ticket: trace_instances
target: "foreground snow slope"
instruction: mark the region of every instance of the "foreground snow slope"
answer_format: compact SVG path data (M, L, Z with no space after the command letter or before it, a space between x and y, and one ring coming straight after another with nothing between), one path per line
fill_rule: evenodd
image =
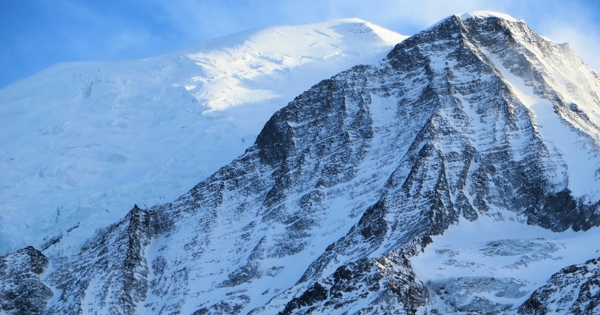
M313 24L276 27L245 32L210 41L182 51L154 58L110 63L74 63L60 64L0 91L0 255L32 244L50 255L74 250L98 228L120 220L135 203L148 206L172 200L243 152L252 143L268 118L277 110L313 84L353 65L378 61L397 43L406 37L358 19L346 19Z

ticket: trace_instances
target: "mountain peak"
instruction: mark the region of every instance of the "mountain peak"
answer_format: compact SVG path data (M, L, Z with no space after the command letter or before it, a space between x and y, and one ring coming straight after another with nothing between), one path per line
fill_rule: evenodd
M54 289L55 296L24 296L51 315L79 309L90 313L155 314L165 312L183 314L513 314L554 308L554 302L583 291L573 304L572 298L558 306L586 311L566 311L575 314L600 314L599 295L594 285L600 277L600 270L588 281L588 270L597 270L598 243L600 228L600 79L568 49L545 40L522 24L486 12L455 16L396 45L387 58L375 64L357 65L312 86L271 117L251 148L173 202L142 209L136 207L120 222L99 230L78 254L49 257L52 266L42 278L29 274L31 281ZM243 47L226 50L226 58L218 60L209 54L191 59L201 64L207 84L222 69L231 78L229 63L266 60L252 52L263 42L255 40ZM28 255L9 256L8 261L20 257L19 272L11 271L6 279L14 283L35 266L28 257L46 259L30 248ZM366 22L351 23L344 33L360 44ZM283 56L270 55L262 69L287 63ZM95 99L101 80L81 92L88 99ZM335 28L320 28L318 38L335 40ZM125 164L128 158L110 155L108 162ZM160 149L153 142L147 155L154 159ZM264 34L290 40L290 36L269 30ZM199 133L172 140L168 142L192 141ZM171 135L183 133L195 125L180 126ZM56 209L56 221L63 220L64 210ZM222 63L206 67L209 57ZM194 121L215 113L191 116ZM185 86L185 91L197 93L196 87ZM196 157L188 169L198 168ZM68 124L55 132L68 132ZM239 119L253 118L248 111Z
M469 19L473 19L498 18L503 19L512 22L517 22L522 21L515 18L507 14L491 11L474 11L466 13L453 15L458 17L463 20Z
M217 50L224 48L241 47L246 46L250 43L255 45L259 44L266 48L268 53L284 53L293 54L296 49L307 41L311 44L322 42L321 44L343 44L343 49L358 50L363 48L359 45L354 45L357 38L370 41L384 45L394 45L407 37L384 28L359 18L341 18L324 21L293 25L281 25L243 31L203 42L172 54L192 54ZM374 37L351 38L357 34L369 34ZM302 50L295 53L307 53ZM322 45L318 45L313 48L318 48ZM352 38L352 42L347 41ZM272 44L266 47L268 43Z
M460 14L456 14L448 16L440 20L424 30L419 33L426 33L448 23L452 24L459 21L481 20L494 19L498 19L513 23L524 22L523 20L519 20L507 14L491 11L474 11Z

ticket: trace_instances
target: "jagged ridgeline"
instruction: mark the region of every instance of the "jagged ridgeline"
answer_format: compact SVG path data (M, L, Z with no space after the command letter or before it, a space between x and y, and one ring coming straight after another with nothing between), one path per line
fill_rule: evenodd
M549 270L550 282L526 284L518 278L502 277L461 278L449 284L433 279L438 269L418 274L412 260L443 239L444 234L483 222L512 222L526 228L532 225L558 233L591 234L599 224L600 191L600 79L565 45L556 44L532 32L524 22L502 15L483 13L453 16L398 44L378 66L356 66L312 87L270 118L252 148L172 203L145 209L135 207L123 221L102 231L75 256L57 259L47 264L43 254L30 248L2 257L2 310L9 314L209 314L531 314L558 313L599 314L597 282L597 259L569 267L566 260L549 258L562 247L539 240L487 242L481 253L487 257L511 257L533 248L537 254L510 270L549 260L568 268ZM41 290L25 295L12 285L23 275ZM7 268L6 261L20 262ZM440 254L456 255L449 249Z

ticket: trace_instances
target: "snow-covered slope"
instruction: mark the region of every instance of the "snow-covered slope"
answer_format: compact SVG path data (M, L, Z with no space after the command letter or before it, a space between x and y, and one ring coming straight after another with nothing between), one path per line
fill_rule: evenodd
M45 294L22 295L6 304L15 309L25 303L49 314L359 314L542 314L552 311L564 314L600 314L597 301L600 276L598 245L590 244L600 234L600 177L599 112L600 78L566 47L539 37L521 21L487 11L452 16L397 45L379 64L355 66L315 85L272 116L247 151L171 203L145 208L134 207L124 219L97 232L76 255L51 258L47 268L41 253L32 248L6 255L2 260L20 262L17 269L0 265L3 282L13 284L23 274ZM14 286L0 286L0 295L8 296Z
M380 60L397 43L406 37L358 19L346 19L313 24L276 27L245 32L203 43L185 50L154 58L110 63L74 63L60 64L0 91L0 255L32 244L50 255L72 252L97 229L121 219L135 203L145 207L172 200L244 152L273 113L313 84L353 65Z
M558 233L538 227L524 224L513 213L503 212L501 216L491 217L482 216L476 221L463 220L446 231L443 236L432 237L432 244L426 247L423 253L411 259L411 264L420 280L424 282L432 294L428 307L437 310L442 314L466 312L484 313L505 310L512 313L529 298L533 291L546 284L549 278L564 267L582 263L600 256L600 245L597 241L600 236L600 229L596 228L586 231L575 232L571 230ZM571 284L563 286L554 284L562 291L560 295L569 296ZM554 300L546 294L540 295L547 300ZM568 303L561 304L571 304L574 298L570 298ZM547 314L543 311L535 314Z

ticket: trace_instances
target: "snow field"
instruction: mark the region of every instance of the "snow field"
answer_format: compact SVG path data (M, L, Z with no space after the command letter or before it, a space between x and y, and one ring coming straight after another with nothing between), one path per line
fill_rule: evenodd
M490 277L508 283L517 283L520 294L499 294L507 289L508 285L485 286L478 292L470 292L461 304L466 304L476 297L482 297L496 303L520 306L534 290L547 282L550 276L567 266L584 262L598 256L600 252L600 243L596 242L600 235L600 229L596 228L583 232L568 231L557 233L535 226L528 225L522 222L523 218L517 217L513 212L500 211L494 216L480 216L478 220L471 222L464 219L450 228L442 235L432 237L433 243L427 246L423 253L411 259L411 263L418 277L431 289L444 283L448 286L462 278L482 283ZM464 291L448 292L448 296L464 294Z
M76 252L83 241L91 237L96 229L118 221L136 204L143 208L173 200L242 153L253 143L264 124L273 113L312 85L354 65L379 61L403 36L358 19L345 19L305 25L276 27L245 32L203 43L185 50L154 58L110 63L72 63L60 64L0 91L0 144L0 198L3 202L0 209L0 256L31 244L40 249L52 239L62 239L44 251L45 255L54 256Z

